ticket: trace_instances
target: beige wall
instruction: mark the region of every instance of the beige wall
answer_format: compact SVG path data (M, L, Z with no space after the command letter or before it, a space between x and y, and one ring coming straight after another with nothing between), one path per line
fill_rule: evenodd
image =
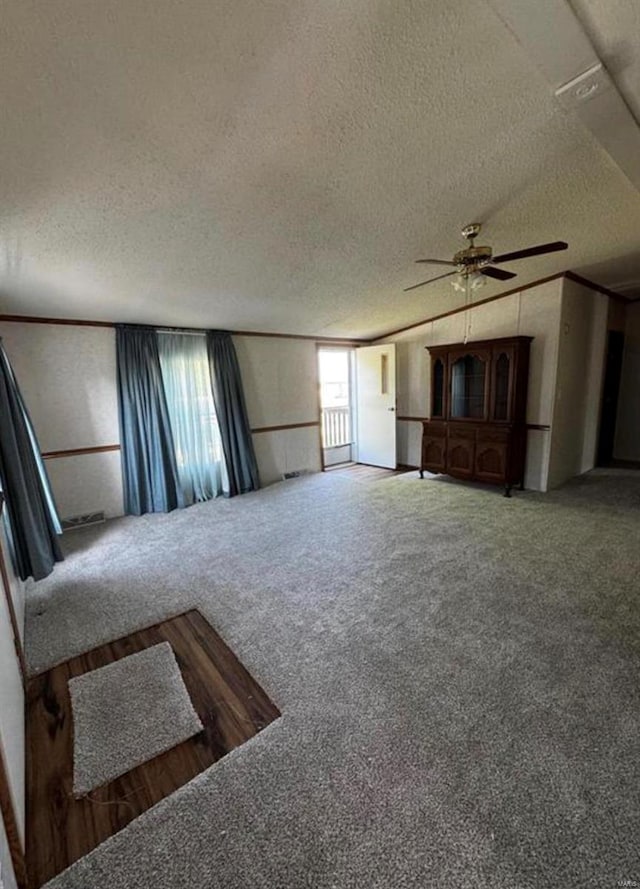
M115 334L114 329L84 326L0 322L0 333L31 415L43 452L119 444L115 358ZM271 337L234 337L244 385L251 428L318 421L316 345L314 341ZM46 464L60 513L64 517L103 509L108 517L123 513L120 454L116 452L67 456L47 460ZM284 473L299 470L320 470L318 427L314 426L254 434L254 442L262 484L268 484L280 479Z
M387 339L397 343L398 416L426 417L429 411L430 365L427 346L461 342L467 332L470 340L519 335L532 336L527 411L527 420L529 424L551 426L558 354L560 317L562 301L562 278L538 286L433 322ZM546 490L551 436L550 430L529 430L525 485L535 490ZM420 461L421 424L417 422L398 421L398 462L417 466Z
M557 373L553 410L552 432L548 482L550 488L558 486L570 478L594 467L599 427L601 392L606 343L609 302L607 297L569 279L563 279Z
M43 452L119 444L115 360L115 334L113 329L82 326L0 322L0 332L34 425ZM67 456L45 461L60 513L63 518L101 509L110 517L122 514L122 489L119 453L113 452L85 455Z
M239 336L234 338L244 386L250 425L252 429L318 421L318 377L316 344L312 341L272 337ZM320 471L319 431L317 425L303 428L273 431L254 434L253 438L262 484L269 484L282 478L283 473L302 470Z
M614 455L617 459L640 461L640 303L627 305L626 310L625 339L617 415Z

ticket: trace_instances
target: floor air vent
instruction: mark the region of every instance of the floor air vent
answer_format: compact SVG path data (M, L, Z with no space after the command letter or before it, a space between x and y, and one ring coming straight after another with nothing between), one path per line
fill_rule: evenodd
M75 528L82 527L89 525L93 525L105 522L105 515L103 511L94 512L68 517L62 519L62 525L63 531L70 530Z
M300 469L302 470L297 470L286 472L282 475L282 479L286 480L312 474L312 470L308 469Z

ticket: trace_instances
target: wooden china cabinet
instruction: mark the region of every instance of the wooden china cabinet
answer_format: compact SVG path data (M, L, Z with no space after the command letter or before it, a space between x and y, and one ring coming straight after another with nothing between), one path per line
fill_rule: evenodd
M431 360L431 402L430 419L423 422L423 429L420 477L425 470L436 473L445 473L458 478L504 485L506 496L510 496L512 486L519 484L523 488L526 450L526 409L530 344L533 337L513 337L433 347L428 347Z

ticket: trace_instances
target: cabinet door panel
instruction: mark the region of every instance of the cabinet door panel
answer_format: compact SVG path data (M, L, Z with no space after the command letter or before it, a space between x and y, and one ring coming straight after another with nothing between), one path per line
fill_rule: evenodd
M442 438L434 438L425 436L423 439L422 450L422 468L432 472L438 473L445 472L446 468L446 439Z
M508 446L506 442L502 443L494 441L486 441L482 440L477 443L476 447L475 470L475 475L479 480L503 483L506 479L507 460L508 452Z
M445 424L440 423L429 422L423 423L421 468L436 473L444 472L446 468L446 439L447 429Z
M447 444L447 473L464 478L471 478L474 474L474 441L468 438L463 438L449 437Z

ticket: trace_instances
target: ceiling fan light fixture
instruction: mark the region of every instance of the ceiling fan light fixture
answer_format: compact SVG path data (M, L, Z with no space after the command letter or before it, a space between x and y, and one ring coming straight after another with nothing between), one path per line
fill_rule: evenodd
M473 271L469 277L470 286L472 290L478 289L486 285L487 281L486 277L479 271Z
M458 273L451 283L453 287L456 291L467 293L467 287L471 290L475 290L486 285L486 278L479 270L466 270Z

